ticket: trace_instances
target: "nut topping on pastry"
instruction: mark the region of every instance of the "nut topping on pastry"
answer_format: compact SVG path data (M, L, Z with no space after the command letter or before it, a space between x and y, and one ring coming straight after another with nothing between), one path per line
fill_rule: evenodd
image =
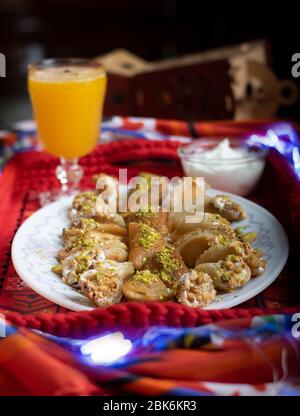
M223 260L219 261L215 263L206 263L200 264L196 266L196 270L202 271L210 275L212 279L214 287L218 290L223 292L232 291L244 285L249 281L251 277L251 273L250 269L241 256L233 255L229 255Z
M218 213L230 222L239 221L247 217L245 210L238 204L233 201L230 196L226 195L217 195L206 202L205 210L208 212Z
M152 227L147 224L143 223L137 223L133 222L129 224L129 260L133 263L134 267L138 270L142 269L147 260L150 258L162 248L166 245L166 241L164 237L160 234Z
M148 259L143 268L150 270L159 276L166 286L174 292L176 289L179 281L183 274L185 274L188 270L178 250L174 246L168 245L164 247L149 259Z
M151 212L151 208L144 208L135 213L128 213L125 215L125 219L128 224L131 222L143 223L147 224L153 228L162 235L166 236L168 233L167 221L168 213L166 212Z
M78 251L73 251L63 260L61 264L62 268L62 280L66 283L70 285L77 284L81 274L87 271L93 267L98 261L104 260L105 256L103 252L100 248L93 248L92 250Z
M123 281L134 273L133 265L129 262L120 263L112 261L107 261L97 265L97 269L87 271L81 275L79 282L82 292L92 301L98 306L104 307L112 304L120 302L123 294L122 291Z
M205 306L210 303L214 300L216 296L216 292L213 285L212 280L209 275L201 271L193 270L183 275L179 283L176 295L177 300L181 303L191 307L201 307Z

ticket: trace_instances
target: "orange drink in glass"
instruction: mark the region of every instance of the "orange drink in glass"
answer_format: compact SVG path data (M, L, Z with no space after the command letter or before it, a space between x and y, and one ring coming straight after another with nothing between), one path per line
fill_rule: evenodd
M99 137L100 127L107 80L104 69L97 61L84 59L71 59L54 59L42 61L29 67L28 86L37 127L38 137L47 152L60 158L61 162L56 171L57 176L62 185L62 194L66 193L77 186L82 176L82 169L78 163L78 158L91 152L96 145Z

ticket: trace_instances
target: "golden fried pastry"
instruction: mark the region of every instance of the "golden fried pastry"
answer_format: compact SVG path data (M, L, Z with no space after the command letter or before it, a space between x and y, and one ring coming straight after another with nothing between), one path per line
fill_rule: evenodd
M111 260L106 260L96 265L98 266L96 267L99 272L105 271L106 269L110 269L120 277L123 281L129 277L134 273L134 268L131 262L127 261L128 262L118 262Z
M223 259L230 254L244 256L244 248L242 242L236 240L234 241L229 241L225 244L216 243L211 246L203 253L198 257L195 264L197 265L201 263L210 263L219 261Z
M62 234L62 238L65 251L71 248L72 248L77 240L82 238L84 234L84 232L82 229L75 227L71 227L69 228L64 228Z
M207 222L211 224L214 222L223 222L229 224L224 218L215 214L207 213L203 213L202 220L197 223L189 223L186 218L191 214L187 212L170 212L168 216L168 227L170 232L177 232L178 234L186 232L191 231L196 228L200 225Z
M87 271L95 266L95 264L105 259L103 251L99 248L94 248L89 250L81 251L73 251L61 262L62 272L62 278L63 282L72 285L77 284L81 274Z
M127 245L123 242L117 239L103 239L97 243L98 242L85 240L83 244L77 248L63 249L58 251L57 256L58 260L62 261L69 256L75 252L81 251L87 249L89 250L93 248L98 248L102 250L105 259L114 260L120 262L128 260L128 250Z
M140 270L142 271L137 271L134 275L125 281L123 287L123 293L127 300L141 301L162 301L170 299L172 296L172 291L170 291L157 274L155 274L148 270Z
M230 240L227 235L223 235L221 230L205 230L197 229L182 235L174 244L178 248L183 259L185 263L188 267L194 267L197 259L202 254L211 246L217 243L223 244L227 244Z
M79 238L91 238L98 239L98 235L102 233L111 234L119 236L127 236L127 229L119 226L115 224L109 224L107 223L103 224L95 222L97 224L92 227L72 227L63 229L63 242L65 246L69 243L73 243L75 241Z
M152 227L145 223L141 223L131 222L128 227L129 237L129 261L131 261L136 269L139 270L144 266L147 260L160 250L166 245L166 241L164 237L160 234Z
M91 230L86 231L86 235L91 237L92 239L94 235L97 240L99 236L103 235L101 234L103 233L110 234L123 237L127 237L127 230L125 227L121 227L118 225L111 223L105 223L103 224L99 224L98 226Z
M146 223L151 226L159 232L160 234L165 236L168 235L169 230L168 232L167 221L168 213L166 212L150 213L145 213L141 211L137 213L136 212L137 220Z
M177 289L176 296L178 302L186 305L192 307L201 307L205 306L210 303L214 300L216 296L216 292L213 285L212 280L209 275L201 271L192 270L182 276Z
M249 281L251 277L251 273L250 269L241 256L233 255L228 255L225 259L214 263L203 263L196 266L195 270L204 272L208 274L212 279L214 287L218 290L224 292L233 291L244 285Z
M229 195L217 195L212 198L207 200L205 204L205 211L213 213L217 213L231 222L244 220L247 216L247 215L244 209L238 204L233 201Z
M78 226L82 218L92 218L97 216L96 205L98 194L96 191L90 191L84 192L77 194L74 199L72 204L72 208L69 212L70 219L74 225Z
M191 213L185 212L174 212L170 211L168 215L168 228L170 233L175 236L176 235L178 236L183 233L198 228L201 221L195 223L191 223L187 222L187 217L191 216Z
M111 241L112 243L117 241L121 242L127 241L128 238L117 235L108 233L91 231L83 231L77 235L71 236L66 236L66 231L65 229L63 239L64 245L64 249L60 250L57 254L58 258L62 259L68 255L72 251L79 251L90 250L101 246L101 242L107 241Z
M119 303L123 295L122 290L122 280L115 274L108 270L104 273L99 273L95 270L91 270L81 275L79 281L80 287L84 295L88 297L94 304L100 307L108 306L112 304Z
M218 230L224 235L226 235L231 238L235 237L235 232L228 221L224 218L217 214L207 213L203 214L201 221L194 223L190 223L186 221L186 217L191 214L183 213L169 213L168 225L171 232L171 237L174 242L181 236L186 233L197 229L206 230Z
M69 228L64 228L62 233L63 241L66 242L70 239L76 238L84 233L84 230L80 228L76 227L71 227Z
M108 224L114 224L120 227L125 228L126 228L126 225L124 219L120 214L112 212L101 212L101 214L98 210L97 213L95 217L94 218L95 220L103 225Z
M100 248L103 250L105 258L109 260L114 260L120 262L122 262L127 261L128 257L128 249L126 244L121 241L117 240L102 240L99 244Z
M104 226L111 225L119 227L124 229L127 230L126 224L125 223L122 217L120 218L122 219L121 223L118 223L118 221L114 221L114 219L110 218L106 218L97 217L93 218L83 218L81 219L79 224L79 228L85 231L88 231L99 228L99 227Z
M243 243L238 240L230 241L225 244L220 244L216 243L211 246L203 253L198 257L195 264L197 265L203 263L214 263L219 261L223 259L229 255L234 255L241 256L242 258L249 267L251 272L251 276L254 277L262 274L266 267L266 261L262 258L262 254L260 250L253 248L250 243Z
M79 283L82 291L92 302L101 307L108 306L112 304L120 302L123 295L122 291L123 281L134 273L133 265L129 262L119 263L111 261L104 261L104 262L97 264L97 269L87 271L80 276Z
M125 218L127 223L135 222L140 223L140 222L145 223L151 226L162 235L167 236L169 231L167 226L167 222L168 212L153 212L148 208L144 208L135 213L127 213Z
M102 223L107 223L107 222L115 224L121 227L125 227L125 222L121 215L116 212L110 210L110 208L103 196L100 190L98 191L91 191L80 193L76 195L73 201L72 208L69 213L71 220L75 226L79 226L82 222L83 219L93 220Z
M119 235L109 233L105 233L104 232L100 233L94 234L94 239L99 242L99 241L108 240L116 240L125 242L127 241L127 237L123 237Z
M80 226L83 220L92 220L97 222L101 224L107 224L105 223L114 224L124 228L126 227L125 222L122 216L116 213L102 213L98 212L96 207L88 210L78 210L78 211L74 209L70 210L69 215L72 222L75 226Z
M70 253L70 250L62 249L61 249L57 252L56 256L57 260L61 261L60 262L66 258Z
M185 274L188 270L180 254L179 250L172 245L168 244L153 255L147 260L144 266L144 269L148 269L154 273L159 275L160 279L164 282L167 287L173 291L176 290L178 282L184 273Z
M58 254L61 259L66 256L63 254L73 249L83 250L99 246L99 242L108 240L127 241L127 230L114 224L105 224L103 225L99 224L99 227L89 230L85 231L81 229L75 228L63 229L63 236L64 250Z

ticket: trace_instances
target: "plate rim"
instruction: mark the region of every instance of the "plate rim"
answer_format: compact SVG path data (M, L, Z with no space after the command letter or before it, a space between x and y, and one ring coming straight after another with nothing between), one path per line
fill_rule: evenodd
M249 293L241 302L238 295L235 299L221 300L222 306L218 305L218 301L198 309L209 310L214 310L228 309L243 303L256 296L268 287L276 280L286 264L289 254L289 241L286 233L283 227L277 218L265 208L255 202L237 195L227 192L226 195L230 195L235 200L242 205L245 203L251 205L258 211L267 216L275 222L280 232L283 244L285 249L281 254L271 276L276 276L264 279L256 286L249 291ZM21 224L14 236L11 248L11 252L12 262L19 277L33 290L41 296L57 305L61 306L72 311L89 311L97 309L97 306L82 305L77 303L75 308L74 303L67 299L63 302L57 302L57 297L50 292L52 291L47 292L45 296L45 290L40 290L40 286L38 284L32 283L32 278L21 270L17 260L18 254L18 245L22 242L21 238L23 229L31 225L29 224L38 217L51 206L52 207L56 205L60 206L64 200L67 203L72 200L74 196L70 196L63 198L37 210ZM223 191L211 188L207 190L208 196L211 192L214 194L225 194ZM77 289L70 287L76 293L78 294ZM229 302L229 306L225 304Z
M57 302L57 297L51 294L51 291L47 292L47 296L43 290L40 290L40 286L33 283L30 277L28 277L26 272L24 273L21 271L17 261L16 261L18 245L21 240L20 235L22 235L22 229L26 227L32 220L31 219L42 215L42 212L47 210L49 206L57 205L61 205L64 198L67 201L73 199L73 195L69 197L65 197L51 203L45 206L40 208L27 218L21 225L18 229L13 239L11 250L11 256L13 265L20 279L24 281L28 286L38 294L44 298L58 305L75 312L80 311L85 311L94 310L96 307L85 305L77 304L78 306L75 310L73 306L72 308L73 302L66 299L64 304ZM68 287L75 292L73 293L79 293L76 289L70 286Z

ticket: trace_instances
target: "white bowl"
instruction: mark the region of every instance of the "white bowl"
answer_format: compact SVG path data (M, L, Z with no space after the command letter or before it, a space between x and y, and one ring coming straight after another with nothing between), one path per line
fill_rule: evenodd
M258 145L253 145L242 139L230 138L230 147L244 150L244 154L238 158L220 158L208 159L203 156L205 152L214 148L219 144L221 140L216 138L201 138L190 144L179 148L178 151L185 175L192 177L204 177L213 188L243 196L249 194L254 188L260 179L264 169L268 150Z

